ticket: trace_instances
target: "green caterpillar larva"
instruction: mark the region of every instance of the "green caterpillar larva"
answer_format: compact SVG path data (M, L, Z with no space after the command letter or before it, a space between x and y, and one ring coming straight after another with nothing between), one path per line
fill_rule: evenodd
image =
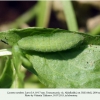
M75 47L77 44L82 43L82 42L84 38L82 35L74 33L69 33L65 32L61 33L63 32L54 32L52 33L47 33L35 34L32 36L30 36L23 38L20 40L18 42L19 47L25 50L32 50L44 52L53 52L65 50Z

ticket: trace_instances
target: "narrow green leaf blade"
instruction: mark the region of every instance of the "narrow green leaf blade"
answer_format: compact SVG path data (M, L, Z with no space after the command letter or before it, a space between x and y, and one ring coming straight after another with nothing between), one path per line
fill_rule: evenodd
M51 5L51 1L39 1L38 4L39 10L38 8L37 19L36 26L39 27L47 27L48 25L49 19L50 19Z
M67 1L63 0L61 2L63 5L63 9L65 16L68 27L69 30L72 31L78 31L78 26L77 22L74 11L73 7L72 2L71 0L65 0Z

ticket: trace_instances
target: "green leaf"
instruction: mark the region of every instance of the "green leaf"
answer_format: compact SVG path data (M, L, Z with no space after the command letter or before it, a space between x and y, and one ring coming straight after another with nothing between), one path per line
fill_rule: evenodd
M0 40L1 40L7 43L12 46L15 44L21 39L28 36L33 36L35 34L47 33L51 33L56 30L60 30L59 29L47 28L48 29L44 28L42 28L36 27L38 28L32 27L28 27L30 28L22 29L12 29L5 31L0 32Z
M33 52L29 53L27 57L29 57L28 58L32 64L38 75L37 75L40 81L45 85L49 87L56 88L100 88L100 46L96 45L86 45L78 48L75 48L73 49L60 52L49 53L45 53Z
M0 76L0 88L10 88L13 82L14 78L14 69L12 61L8 56L7 59L2 73Z
M24 76L24 75L21 71L21 64L23 64L27 69L36 74L39 78L41 82L49 87L58 87L79 88L77 87L84 88L96 88L100 87L100 74L99 70L100 56L100 36L93 36L83 33L69 31L60 29L56 29L48 28L47 29L43 28L29 28L25 29L17 29L9 30L4 32L0 32L0 39L1 39L9 44L13 46L12 52L13 54L13 58L12 62L14 66L16 71L16 75L15 79L17 79L17 85L22 88L24 84L23 80ZM42 53L48 51L55 51L57 52ZM41 45L46 47L40 47L42 46L38 44L43 44ZM81 46L77 44L82 43ZM20 44L20 42L21 41L24 43ZM35 38L38 41L34 41ZM24 45L27 47L23 48ZM32 49L27 49L27 48L31 48ZM65 49L70 49L71 50L67 50ZM37 51L41 51L42 52L37 52ZM59 42L61 42L60 46ZM49 50L45 50L48 49L49 47ZM31 38L32 42L30 40ZM61 51L65 50L67 51ZM22 47L23 49L21 50Z
M51 35L56 34L57 37L54 38L55 39L57 38L58 39L58 38L65 38L63 36L61 36L61 33L62 33L62 35L66 33L66 36L68 36L66 39L69 39L71 41L72 44L77 45L78 43L77 43L78 41L83 41L83 43L86 43L86 44L100 44L100 36L92 36L84 33L80 33L81 32L67 31L67 30L63 30L63 29L54 29L54 28L39 28L39 27L34 28L34 27L30 27L25 29L12 29L7 31L0 32L0 40L4 41L5 42L12 46L15 44L20 40L23 38L23 39L26 37L25 41L22 42L25 42L24 45L27 44L29 42L30 42L29 39L27 39L28 38L31 36L31 37L34 37L35 36L36 37L36 40L37 38L42 37L43 34L43 37L45 36L46 37L47 36L48 38L47 38L48 42L46 41L48 44L49 45L49 39L51 37ZM53 43L55 46L58 46L56 45L57 44L56 42ZM23 43L18 45L20 45L20 47L23 46ZM74 43L73 41L75 41L76 40L77 42L75 42L75 44ZM67 43L68 45L69 43L67 43L67 40L66 40L66 43L65 44ZM32 45L36 43L32 43ZM84 39L82 38L83 35ZM49 33L50 35L48 36ZM77 34L76 36L75 34ZM26 41L26 39L28 40ZM36 42L38 42L37 40ZM28 46L30 46L30 44ZM41 48L40 46L39 48ZM42 49L41 51L43 51ZM73 46L70 46L73 47ZM69 34L69 33L71 33ZM74 33L76 33L74 34ZM38 36L40 36L38 37ZM63 40L61 39L61 40ZM98 40L96 41L96 40ZM68 42L70 42L68 41ZM60 47L60 48L62 48ZM58 35L57 34L58 34ZM68 34L68 35L67 35ZM74 36L73 36L74 35ZM81 36L80 35L81 35ZM74 36L75 36L75 37ZM77 36L77 37L76 37ZM72 37L72 38L71 38ZM79 38L80 37L80 38ZM64 39L65 40L65 39ZM45 41L45 40L44 41ZM54 41L54 40L53 40ZM56 41L56 40L55 41ZM41 42L41 41L40 41ZM39 43L38 43L39 44ZM63 44L62 44L63 45ZM65 46L64 46L65 47Z

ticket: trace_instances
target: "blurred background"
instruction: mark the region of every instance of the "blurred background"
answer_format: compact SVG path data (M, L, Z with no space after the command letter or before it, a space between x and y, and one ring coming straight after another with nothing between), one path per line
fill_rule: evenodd
M70 1L64 0L65 1L61 0L57 1L57 0L52 1L46 0L48 1L41 1L37 0L39 1L0 1L0 31L3 31L14 28L22 28L33 27L58 28L64 29L72 31L86 32L84 33L95 35L99 35L100 33L100 1L93 0L91 1L83 1L79 0L75 1L68 0ZM36 76L25 70L26 75L25 80L25 87L28 88L44 88L45 86L41 84L38 80ZM4 64L4 60L0 57L0 73L2 72ZM1 42L0 43L0 49L9 48L10 48L8 45Z

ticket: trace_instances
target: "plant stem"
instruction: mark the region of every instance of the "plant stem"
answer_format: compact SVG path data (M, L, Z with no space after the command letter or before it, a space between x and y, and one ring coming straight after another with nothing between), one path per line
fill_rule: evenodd
M78 31L78 27L75 15L74 10L72 4L70 0L66 1L67 0L64 1L62 0L63 8L66 20L66 21L68 25L68 29L71 31Z
M23 24L23 23L27 23L28 22L35 17L36 14L38 10L38 4L37 4L34 6L25 13L15 20L15 21L8 25L9 28L17 28Z

